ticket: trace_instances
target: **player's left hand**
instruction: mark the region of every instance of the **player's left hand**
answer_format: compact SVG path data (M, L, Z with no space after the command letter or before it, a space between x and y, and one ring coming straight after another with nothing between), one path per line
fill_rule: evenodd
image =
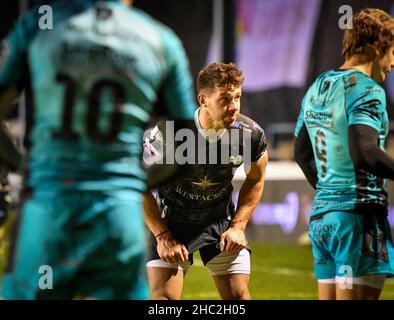
M221 251L231 253L236 253L247 247L247 241L245 236L245 232L243 229L235 227L230 227L228 230L223 233L221 237L220 244Z

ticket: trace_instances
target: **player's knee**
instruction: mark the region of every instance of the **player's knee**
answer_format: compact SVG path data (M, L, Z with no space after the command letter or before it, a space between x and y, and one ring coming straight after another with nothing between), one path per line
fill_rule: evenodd
M235 300L250 300L250 294L247 286L240 288L238 288L232 292L232 299Z
M243 284L239 284L235 286L230 285L230 289L229 287L228 290L221 291L221 293L222 299L227 300L249 300L251 299L247 284Z

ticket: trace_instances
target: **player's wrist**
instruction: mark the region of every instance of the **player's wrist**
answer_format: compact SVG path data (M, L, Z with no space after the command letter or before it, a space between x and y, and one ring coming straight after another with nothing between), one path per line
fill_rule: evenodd
M162 233L162 234L157 237L156 236L156 240L159 244L159 242L171 242L171 244L174 240L174 239L170 230L166 230L166 231Z
M169 228L165 229L161 231L154 235L156 239L157 240L158 240L163 237L168 233L169 233L169 229L167 229Z
M240 221L232 221L230 225L230 228L237 229L238 229L244 232L246 228L246 224Z

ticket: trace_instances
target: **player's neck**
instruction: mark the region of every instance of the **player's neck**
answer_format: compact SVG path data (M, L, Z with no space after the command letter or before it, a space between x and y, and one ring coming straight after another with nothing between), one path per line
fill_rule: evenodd
M373 63L368 57L361 55L356 55L358 56L353 56L345 61L344 64L339 68L342 69L356 69L364 73L370 77L371 77L372 73Z
M198 116L198 118L201 128L205 130L214 130L219 131L225 128L218 123L218 122L213 120L209 115L209 114L205 112L206 111L201 108L200 108Z

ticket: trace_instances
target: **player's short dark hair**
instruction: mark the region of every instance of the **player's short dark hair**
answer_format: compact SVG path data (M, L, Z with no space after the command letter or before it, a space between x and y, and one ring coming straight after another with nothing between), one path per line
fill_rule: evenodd
M214 88L216 87L239 86L243 83L244 77L242 71L237 68L235 64L231 63L227 64L223 63L211 63L203 68L198 74L197 79L197 93L204 89Z
M374 59L372 45L376 44L383 55L394 43L394 19L389 14L382 10L373 8L366 8L356 13L352 19L352 29L345 30L343 42L342 54L346 60L355 55L363 54L370 56Z

